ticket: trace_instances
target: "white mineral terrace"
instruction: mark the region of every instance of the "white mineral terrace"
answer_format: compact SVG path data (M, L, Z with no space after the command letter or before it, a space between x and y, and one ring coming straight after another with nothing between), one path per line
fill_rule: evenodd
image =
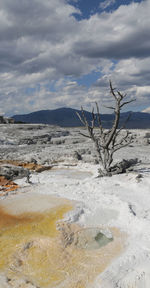
M138 157L141 162L131 172L110 177L97 178L99 165L91 161L93 154L84 151L82 162L72 157L75 150L82 152L83 146L93 148L88 140L83 143L76 129L59 145L52 144L48 146L42 146L32 147L13 144L12 155L10 151L10 144L6 143L9 138L2 136L6 139L1 148L3 159L6 159L6 147L9 159L28 161L34 158L41 164L47 159L46 165L52 164L53 168L40 173L32 172L29 184L26 178L17 179L13 180L19 185L18 189L11 192L0 200L1 219L0 250L0 288L32 288L36 287L45 288L117 288L150 288L150 282L150 152L150 146L144 144L145 131L131 131L138 136L132 146L121 150L115 160L123 158L128 159Z

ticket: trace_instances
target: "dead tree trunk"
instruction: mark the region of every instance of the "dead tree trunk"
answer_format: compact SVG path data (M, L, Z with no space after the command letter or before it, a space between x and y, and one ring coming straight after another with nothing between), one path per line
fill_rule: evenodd
M99 170L100 174L100 176L108 175L112 175L111 172L113 169L112 162L113 164L113 154L120 149L130 144L132 140L132 138L129 134L129 130L126 130L125 135L121 136L120 134L121 130L125 128L125 125L129 118L129 116L126 120L122 127L118 129L119 125L120 116L120 112L123 106L136 100L123 101L127 94L123 94L118 91L114 91L116 90L112 87L112 84L110 80L110 92L115 101L115 103L114 107L106 107L113 110L114 110L115 117L114 120L113 124L111 128L107 130L102 126L102 123L98 105L96 101L96 115L93 108L92 115L92 120L90 125L88 122L82 106L81 109L81 116L78 112L77 114L79 118L82 123L87 129L88 131L88 135L87 135L81 133L83 136L91 138L95 145L96 150L98 154L99 162L100 163L101 163L103 168ZM95 131L96 126L98 126L99 131L98 135Z

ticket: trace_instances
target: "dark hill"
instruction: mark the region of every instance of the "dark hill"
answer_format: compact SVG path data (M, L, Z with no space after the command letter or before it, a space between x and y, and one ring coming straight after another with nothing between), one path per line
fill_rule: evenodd
M45 124L56 125L64 127L73 127L82 126L82 124L76 114L76 112L81 113L81 111L76 109L68 108L58 108L60 109L50 110L44 110L38 111L23 115L15 115L11 117L17 122L34 123L40 123ZM145 129L150 128L150 114L148 113L136 112L132 112L129 120L127 123L126 127L132 129ZM104 127L109 129L111 125L114 118L114 114L102 114L101 117L102 122ZM130 112L126 112L121 114L120 124L121 124L125 121L128 116ZM92 117L91 118L91 113L85 110L85 114L88 121L91 121Z

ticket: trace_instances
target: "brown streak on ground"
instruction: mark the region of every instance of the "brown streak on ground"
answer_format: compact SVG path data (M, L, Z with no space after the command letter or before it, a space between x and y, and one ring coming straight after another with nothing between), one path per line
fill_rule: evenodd
M42 217L43 216L38 213L31 213L33 212L28 213L24 213L20 215L15 215L9 214L1 205L0 208L0 229L4 228L5 226L5 229L9 227L13 227L14 226L22 223L22 224L34 222L35 220L35 222L42 218Z
M39 172L39 173L46 170L49 170L53 167L49 166L39 165L39 164L31 162L22 162L15 160L0 160L0 164L9 164L22 167L25 168L26 168L33 171Z
M0 176L0 187L1 185L0 190L0 196L3 196L9 192L12 191L16 190L16 189L20 187L14 182L5 178L4 176Z

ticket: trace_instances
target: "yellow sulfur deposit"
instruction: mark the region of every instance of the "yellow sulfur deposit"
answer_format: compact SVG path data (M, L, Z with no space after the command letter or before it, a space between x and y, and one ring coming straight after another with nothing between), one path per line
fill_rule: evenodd
M48 288L56 287L69 288L85 288L102 272L103 272L110 263L114 257L118 256L122 249L123 236L116 228L112 229L113 241L104 246L99 249L83 249L82 245L77 245L82 241L83 243L84 233L82 233L82 239L79 236L82 228L77 225L59 222L59 230L56 229L56 221L63 219L63 215L73 208L68 202L66 204L60 205L40 213L38 212L30 212L18 215L9 214L4 208L0 207L0 271L4 271L13 287L27 287L28 283L32 283L33 287ZM24 286L17 286L18 281L24 281Z
M19 243L25 243L33 238L41 236L46 237L51 237L49 238L55 237L59 233L56 229L56 221L63 218L63 215L73 208L67 204L63 206L57 207L50 210L50 212L41 213L26 213L19 215L12 215L8 213L0 207L0 270L8 264L9 258L12 254L18 247Z

